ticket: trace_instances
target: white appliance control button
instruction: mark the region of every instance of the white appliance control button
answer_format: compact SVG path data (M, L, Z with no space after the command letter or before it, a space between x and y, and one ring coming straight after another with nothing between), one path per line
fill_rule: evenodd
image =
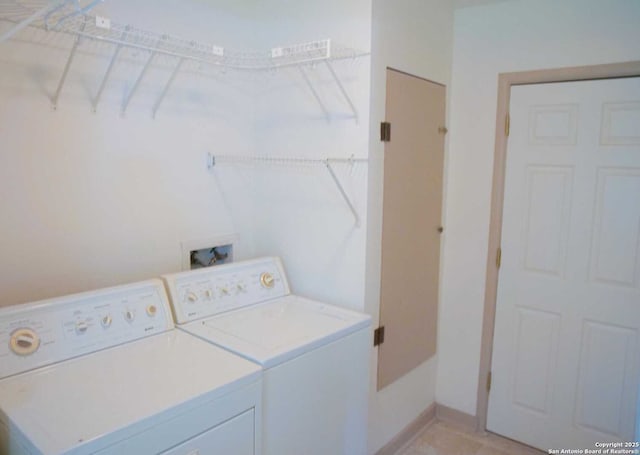
M196 302L198 299L198 297L196 293L191 291L187 293L187 300L192 303Z
M151 304L146 307L146 312L149 317L154 317L157 313L157 308L155 305Z
M133 322L133 321L135 318L135 312L132 310L127 310L124 314L125 319L129 322Z
M219 287L220 294L223 296L229 295L229 291L228 287L224 286L226 287Z
M239 283L236 285L236 289L238 294L242 292L246 292L246 285L243 283Z
M214 294L212 290L210 289L208 289L204 291L205 298L209 299L209 300L213 298L214 296Z
M22 356L30 355L38 349L40 344L40 339L36 332L28 328L19 328L11 334L9 345L11 350L16 354Z
M88 329L88 325L86 321L77 321L76 324L75 329L78 334L85 334Z
M101 325L105 328L107 328L111 326L112 322L112 318L110 315L106 315L101 318Z
M275 284L275 280L272 274L268 272L265 272L261 274L260 278L260 282L263 287L268 288L273 288Z

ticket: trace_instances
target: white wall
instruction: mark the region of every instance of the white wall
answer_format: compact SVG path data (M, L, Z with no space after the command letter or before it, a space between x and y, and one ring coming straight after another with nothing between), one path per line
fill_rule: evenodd
M498 73L619 62L640 59L640 2L633 0L544 0L534 1L523 0L458 10L455 17L449 148L450 154L447 191L446 219L447 239L444 258L444 271L440 312L438 377L436 401L475 416L486 268L497 95Z
M251 106L251 97L243 83L227 83L222 76L198 77L188 68L176 81L154 121L150 111L174 62L159 57L122 119L119 114L120 103L140 70L143 54L127 52L116 66L95 115L89 108L114 47L83 42L63 90L57 111L51 110L50 97L57 85L71 45L71 37L38 33L30 28L0 46L0 212L2 216L0 242L0 305L7 305L156 276L181 269L181 242L236 232L240 233L239 258L253 255L249 191L235 191L215 180L205 166L205 152L223 149L249 153L253 150ZM247 21L216 10L209 5L172 0L112 0L101 6L102 13L116 21L226 45L245 45ZM230 184L248 179L242 174Z
M380 273L384 146L379 140L379 123L385 118L386 67L391 67L450 86L453 8L449 0L374 0L373 5L372 55L369 186L367 257L367 269L365 294L367 311L374 316L376 325L379 312ZM437 357L434 357L383 390L376 393L377 349L372 352L372 364L369 430L369 449L372 454L382 447L415 419L434 402Z
M364 310L364 294L367 176L367 164L335 165L336 173L362 221L359 227L324 165L271 165L262 167L255 209L256 253L282 256L294 292L332 303L360 310ZM357 121L327 67L322 64L305 70L330 115L330 122L297 68L291 68L272 75L263 75L257 83L255 124L256 153L271 157L323 159L330 158L368 157L368 132L370 56L334 62L332 66L360 115ZM334 47L346 46L368 54L371 46L371 0L336 0L314 1L273 0L258 13L265 29L262 46L266 48L330 38Z

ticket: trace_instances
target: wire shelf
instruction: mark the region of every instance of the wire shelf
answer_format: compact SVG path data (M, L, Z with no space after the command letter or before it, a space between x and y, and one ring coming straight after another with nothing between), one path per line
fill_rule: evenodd
M278 47L265 51L237 50L167 34L160 33L110 21L101 17L85 14L93 5L103 0L91 1L79 5L77 0L62 0L55 2L48 2L40 0L0 0L0 19L18 24L39 13L28 25L51 31L57 31L95 40L196 61L238 70L268 70L311 63L326 60L337 60L361 57L369 54L343 46L336 45L327 39Z
M367 164L369 159L363 158L357 158L353 156L346 158L327 158L321 159L290 157L253 156L245 155L218 155L208 154L208 164L209 171L219 164L244 165L312 165L323 165L326 169L345 203L354 217L354 222L356 227L360 227L361 223L360 217L356 208L339 179L332 165L337 164L348 164L353 165L357 163Z
M98 93L92 103L94 112L97 107L102 91L123 47L144 51L147 56L142 70L133 84L133 88L126 97L121 110L123 114L154 59L159 56L171 59L172 73L153 108L152 115L156 114L166 94L179 72L192 64L220 69L224 71L228 69L246 72L266 72L295 66L329 122L331 116L308 74L303 68L321 63L325 65L357 122L359 113L332 65L334 61L363 57L370 53L339 45L327 39L278 47L263 51L231 49L216 45L143 29L111 21L107 18L86 14L97 4L104 0L0 0L0 20L14 24L12 28L0 36L0 43L10 38L24 28L30 26L50 32L64 33L75 37L71 52L52 102L54 110L79 44L86 40L113 45L114 49L108 71L104 76Z

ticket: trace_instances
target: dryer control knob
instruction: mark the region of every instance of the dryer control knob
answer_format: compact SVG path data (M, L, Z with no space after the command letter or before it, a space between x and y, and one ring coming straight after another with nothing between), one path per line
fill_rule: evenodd
M12 333L10 339L9 344L11 351L20 356L26 356L31 354L39 348L40 342L40 338L34 330L27 328L19 328Z
M196 293L191 291L187 293L186 297L189 302L192 303L196 302L198 299L198 297Z
M268 272L265 272L261 274L260 279L261 285L266 288L273 288L275 284L275 280L272 274Z
M129 322L133 322L133 321L135 318L135 312L132 310L127 310L124 314L125 320L127 320Z
M146 311L147 315L150 317L154 317L157 313L157 308L155 305L151 304L147 306Z
M78 334L85 334L88 329L88 325L86 321L82 321L82 320L76 322L75 329Z
M101 318L101 325L105 328L109 328L112 323L112 318L110 315L106 315Z

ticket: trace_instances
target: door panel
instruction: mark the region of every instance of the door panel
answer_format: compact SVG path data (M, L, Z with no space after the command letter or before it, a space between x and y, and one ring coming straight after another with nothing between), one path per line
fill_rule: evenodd
M511 88L511 126L507 154L502 235L502 262L499 277L487 429L538 448L594 448L594 442L635 441L640 361L640 78L630 78L519 86Z
M440 242L439 228L441 223L444 144L444 134L438 129L445 125L445 86L392 70L387 70L386 120L391 123L391 141L385 144L380 323L385 327L385 341L379 346L378 389L385 387L434 355L436 348L436 340Z

